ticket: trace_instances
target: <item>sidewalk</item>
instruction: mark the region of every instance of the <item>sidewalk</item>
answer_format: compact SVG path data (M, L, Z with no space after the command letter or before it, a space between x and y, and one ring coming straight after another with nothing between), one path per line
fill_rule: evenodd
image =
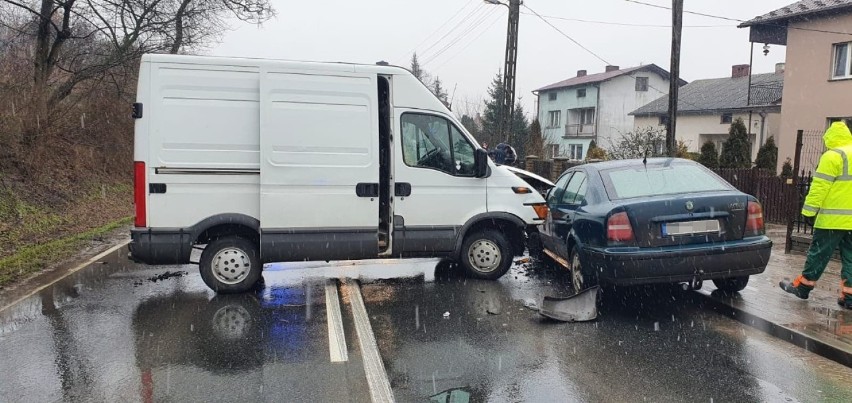
M733 297L717 291L709 280L698 293L703 296L721 312L737 320L839 363L852 367L852 310L846 310L837 305L840 281L840 263L833 259L808 300L801 300L781 290L777 284L784 278L795 278L802 270L805 260L803 255L794 254L784 255L785 228L778 226L768 226L767 233L774 242L771 258L764 274L752 276L746 289Z

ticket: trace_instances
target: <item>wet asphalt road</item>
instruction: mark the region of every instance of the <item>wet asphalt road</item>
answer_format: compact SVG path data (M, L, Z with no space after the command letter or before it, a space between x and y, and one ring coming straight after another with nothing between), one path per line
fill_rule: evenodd
M397 265L361 270L328 267L323 263L272 265L264 274L265 284L252 294L218 297L203 285L195 267L142 266L128 262L122 249L99 262L68 277L0 312L0 402L37 401L340 401L371 401L348 294L341 292L342 323L349 361L331 363L324 277L362 276L362 297L396 401L436 401L588 401L852 401L852 371L713 312L691 293L672 287L640 288L605 292L598 322L566 324L545 320L528 306L545 294L564 294L567 278L562 271L523 263L495 283L460 279L443 265L436 272ZM182 274L151 281L166 272ZM0 307L9 302L9 295L0 298Z

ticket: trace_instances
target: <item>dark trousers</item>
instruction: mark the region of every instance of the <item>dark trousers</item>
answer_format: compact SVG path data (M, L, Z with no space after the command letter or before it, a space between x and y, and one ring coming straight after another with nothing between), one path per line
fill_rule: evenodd
M846 287L852 287L852 230L832 230L815 228L813 234L813 240L808 251L806 263L802 274L807 280L815 281L819 279L824 271L835 250L839 247L842 264L842 270L841 277L843 281L841 288ZM845 297L847 301L852 301L852 293L846 292Z

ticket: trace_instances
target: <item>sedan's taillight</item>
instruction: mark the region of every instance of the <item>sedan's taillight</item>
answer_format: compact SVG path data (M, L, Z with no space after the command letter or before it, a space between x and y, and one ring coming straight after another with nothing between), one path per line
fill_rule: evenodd
M135 215L135 219L134 223L135 227L146 227L147 222L146 217L146 176L145 163L140 161L134 161L134 193Z
M747 208L747 219L745 231L747 236L752 235L763 235L765 232L764 219L761 205L757 202L749 200Z
M613 242L619 242L634 241L634 233L628 216L626 212L622 212L611 215L607 221L607 240Z

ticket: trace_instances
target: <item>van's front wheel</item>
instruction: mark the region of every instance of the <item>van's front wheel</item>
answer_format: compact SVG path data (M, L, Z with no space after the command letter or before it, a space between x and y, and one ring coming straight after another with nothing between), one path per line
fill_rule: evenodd
M202 253L199 265L199 270L202 278L206 285L218 293L238 293L248 291L257 283L261 276L262 266L259 260L259 252L257 247L253 242L234 236L217 239L209 243L205 248Z
M467 236L462 246L460 261L467 276L479 279L495 280L505 274L511 266L513 255L513 250L509 242L502 233L492 230L482 230Z

